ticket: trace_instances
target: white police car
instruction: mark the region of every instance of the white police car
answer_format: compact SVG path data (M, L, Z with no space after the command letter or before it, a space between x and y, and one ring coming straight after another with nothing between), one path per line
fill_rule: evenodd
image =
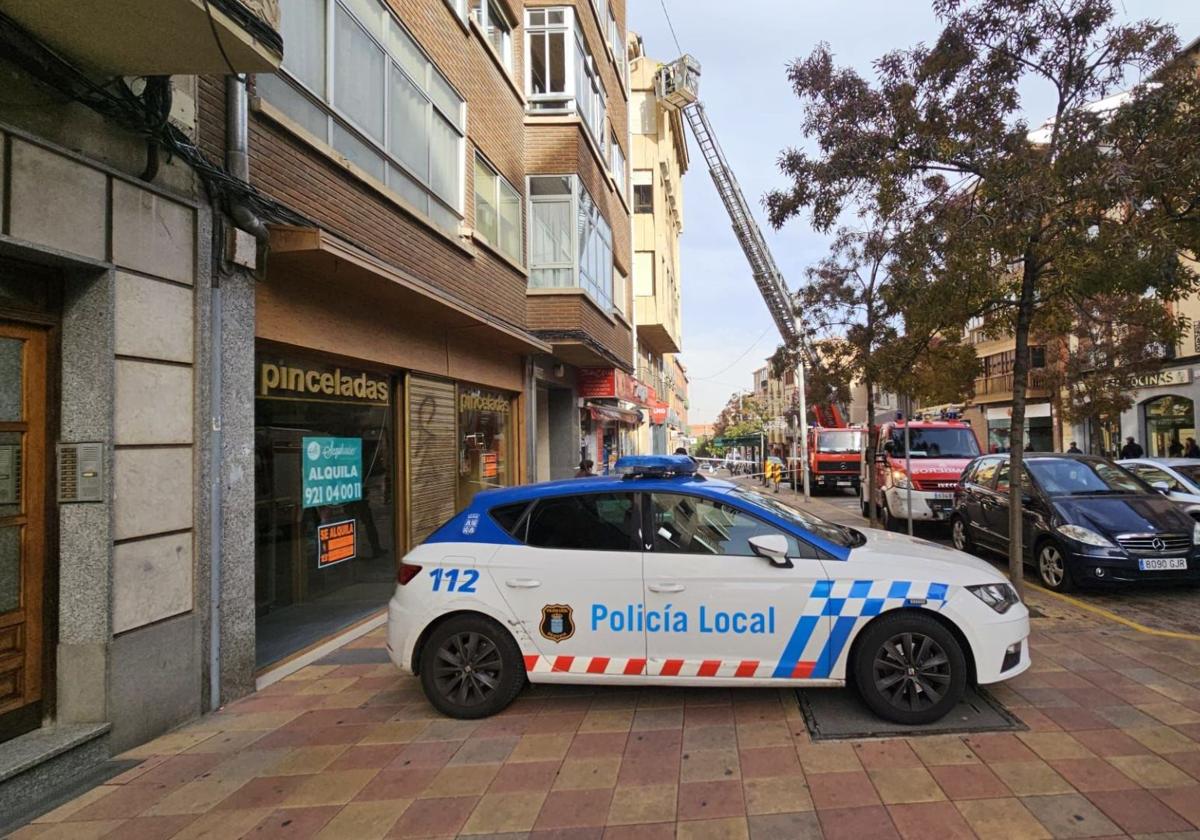
M625 476L575 479L484 492L403 559L389 611L388 650L401 670L418 674L430 702L446 715L477 718L503 710L529 682L707 686L839 686L852 682L873 711L887 719L909 725L935 721L957 704L969 679L992 684L1028 668L1028 612L1006 580L988 564L962 552L897 534L840 527L732 483L698 477L693 460L682 456L622 458Z

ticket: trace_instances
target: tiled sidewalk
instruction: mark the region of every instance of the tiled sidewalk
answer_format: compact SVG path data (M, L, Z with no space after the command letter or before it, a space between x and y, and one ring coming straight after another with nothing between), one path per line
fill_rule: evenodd
M812 744L791 691L528 689L505 714L476 723L441 719L424 701L415 680L399 677L390 664L317 665L136 751L142 764L17 832L20 838L332 838L471 836L594 838L958 838L1090 837L1127 834L1200 839L1200 643L1138 634L1052 602L1035 602L1047 615L1035 620L1034 669L995 692L1030 727L1027 733ZM383 645L378 632L353 644L360 649Z

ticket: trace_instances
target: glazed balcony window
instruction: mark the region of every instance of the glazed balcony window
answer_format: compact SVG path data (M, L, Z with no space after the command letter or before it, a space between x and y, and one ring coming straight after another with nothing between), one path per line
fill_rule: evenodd
M287 47L281 74L257 76L257 92L305 131L336 150L446 232L456 235L462 218L466 104L390 11L377 0L284 0L281 24Z
M605 313L613 309L613 248L611 227L578 177L569 176L530 176L529 181L530 238L530 288L581 288Z
M498 4L492 0L473 0L471 14L475 21L507 70L512 71L512 26Z
M514 262L522 263L521 199L519 193L489 164L478 153L475 158L475 233Z
M587 130L603 153L606 145L605 120L607 108L605 92L596 61L588 48L573 9L569 7L526 9L526 50L529 57L526 66L526 91L530 110L539 113L579 113Z

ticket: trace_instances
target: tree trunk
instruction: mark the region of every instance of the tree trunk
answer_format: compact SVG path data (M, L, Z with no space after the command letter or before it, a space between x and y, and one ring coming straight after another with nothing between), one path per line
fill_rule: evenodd
M1032 246L1025 254L1015 329L1015 340L1012 395L1013 401L1010 428L1009 505L1009 577L1019 596L1023 594L1024 544L1023 526L1022 483L1027 384L1029 369L1029 334L1033 316L1036 273L1036 258Z
M862 486L863 499L867 500L868 522L869 527L874 528L878 525L877 509L874 503L875 481L875 440L872 434L875 412L874 389L873 380L867 375L864 379L864 385L867 389L866 412L866 427L867 433L863 467L865 471L865 479Z

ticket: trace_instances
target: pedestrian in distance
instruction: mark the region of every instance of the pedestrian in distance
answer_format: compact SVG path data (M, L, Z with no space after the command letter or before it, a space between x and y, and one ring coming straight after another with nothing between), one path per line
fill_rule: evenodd
M1122 459L1131 459L1143 457L1144 451L1142 447L1138 444L1132 436L1126 437L1126 442L1120 451L1120 455Z
M583 459L580 463L577 471L575 474L575 478L590 477L594 475L593 471L594 463L591 459Z
M673 455L682 455L686 456L688 453L685 447L680 446L675 449Z
M1177 438L1172 440L1168 447L1168 456L1174 458L1182 457L1184 452L1184 446Z
M1188 437L1186 440L1186 445L1184 449L1183 457L1190 458L1196 458L1200 459L1200 446L1198 446L1196 440L1192 437Z
M1077 442L1072 441L1067 451L1068 454L1082 454L1082 450L1080 450L1076 443Z

